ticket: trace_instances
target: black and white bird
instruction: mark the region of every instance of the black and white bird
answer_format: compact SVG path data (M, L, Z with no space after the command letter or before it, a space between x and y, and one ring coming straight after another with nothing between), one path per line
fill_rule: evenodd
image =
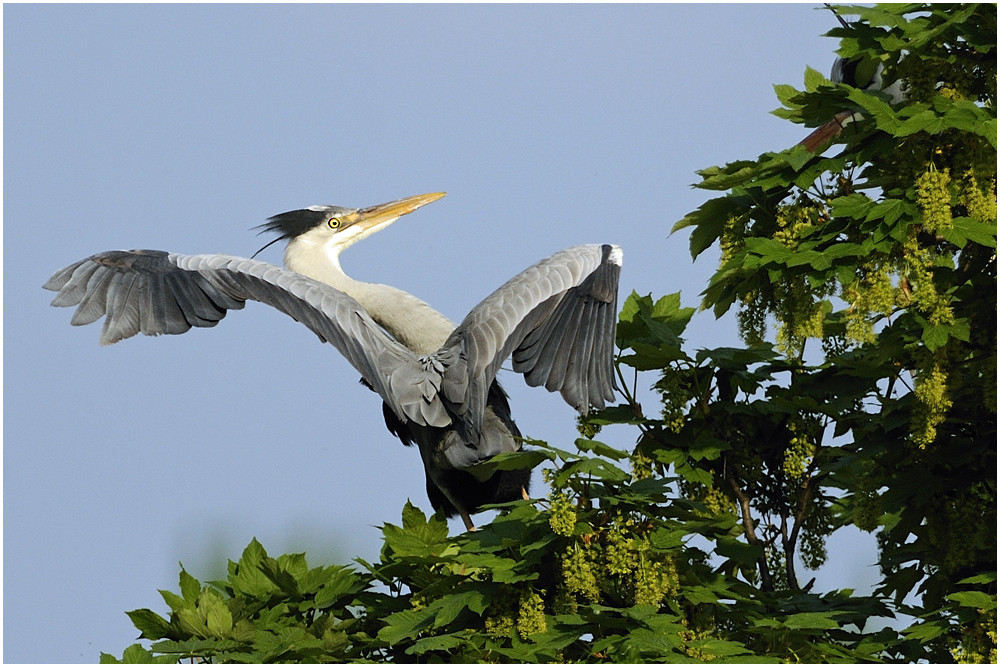
M407 445L417 444L425 471L427 493L433 507L448 516L460 515L468 529L475 529L471 518L483 505L527 498L530 470L497 470L488 463L497 454L521 450L521 435L511 416L507 397L495 378L501 364L509 357L528 384L559 392L572 407L584 414L614 399L613 359L621 249L613 245L582 245L563 250L524 270L482 301L457 325L416 297L391 286L354 281L342 271L338 257L345 248L445 194L432 193L359 209L323 205L284 213L270 218L263 227L286 243L283 268L260 261L220 254L183 255L151 250L112 251L95 254L55 273L43 287L58 292L51 305L77 307L70 323L81 326L105 317L99 341L107 345L135 335L181 334L193 327L213 327L231 310L243 308L247 300L268 304L296 319L339 350L362 376L362 381L382 398L386 426Z
M871 61L862 57L847 58L839 57L834 60L829 80L835 84L844 84L858 89L883 92L889 96L888 103L896 106L905 99L905 95L902 81L898 79L888 82L884 81L885 69L884 63ZM812 153L825 147L828 143L837 137L849 123L860 121L863 116L860 112L843 111L834 115L832 119L819 127L799 143ZM834 11L834 13L843 28L850 28L850 23ZM833 11L829 4L825 5Z

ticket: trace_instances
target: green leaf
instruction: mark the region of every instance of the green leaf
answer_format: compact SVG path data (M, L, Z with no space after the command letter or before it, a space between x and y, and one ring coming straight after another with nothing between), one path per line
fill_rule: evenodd
M994 570L994 572L981 573L976 575L959 580L956 584L961 585L991 583L997 581L997 574Z
M628 457L629 453L625 451L613 448L601 442L582 438L578 438L575 442L577 447L580 451L591 452L598 456L609 458L617 461Z
M969 217L957 217L952 220L952 229L945 233L946 239L959 247L964 247L967 241L971 241L980 245L991 248L997 248L997 227L995 223L991 224L985 223Z
M968 320L962 319L949 324L926 325L922 332L921 339L929 350L933 351L946 345L950 338L955 338L963 341L968 342L971 333Z
M207 626L196 608L186 607L177 612L177 619L181 629L190 634L200 638L205 638L208 633Z
M773 87L775 94L780 103L787 108L796 109L802 106L792 100L802 94L793 86L786 84L775 84Z
M467 608L480 616L489 604L489 600L481 590L471 590L461 593L449 594L435 601L431 606L436 613L434 620L433 627L438 628L449 624L456 619L461 611Z
M785 263L786 266L793 267L807 265L817 270L824 270L828 268L832 265L831 259L824 254L814 250L798 251L790 256Z
M804 147L800 145L796 145L783 154L788 164L795 172L799 172L809 163L814 159L815 155ZM812 176L809 180L814 180Z
M487 462L470 467L469 472L481 469L486 470L509 470L532 469L542 463L554 459L548 453L537 450L521 450L513 452L505 452L496 455Z
M697 461L707 460L711 461L716 460L720 457L722 452L731 449L730 443L708 434L699 434L689 447L688 452L691 458Z
M179 578L179 583L184 600L192 603L197 600L201 591L201 586L200 582L184 570L182 565L181 572Z
M922 642L927 642L947 633L947 625L934 622L925 622L910 626L902 631L908 638Z
M784 626L793 629L814 629L818 630L835 629L841 627L829 614L817 612L803 612L790 615L783 619Z
M154 657L152 653L138 644L134 644L125 649L120 663L109 656L113 661L119 664L169 664L176 661L172 657L166 656L160 656ZM106 654L102 654L102 663L103 659Z
M463 568L463 573L482 572L489 575L492 580L497 583L509 583L536 578L531 575L524 575L517 572L518 562L513 559L490 553L474 554L462 552L455 557Z
M866 254L863 249L863 245L855 243L841 242L833 245L823 250L823 254L830 260L840 259L846 257L858 257Z
M429 608L424 608L419 610L404 610L395 613L386 618L386 626L379 630L377 638L381 641L391 645L398 643L406 639L414 639L421 631L430 627L435 617L435 611Z
M317 607L322 608L330 605L341 598L356 593L364 588L364 581L358 574L347 567L333 566L325 568L326 577L324 582L316 593L314 601Z
M726 223L730 218L742 216L748 211L752 203L749 197L731 195L709 200L703 204L695 211L685 216L672 227L672 233L689 226L694 226L689 242L691 255L693 260L714 244L725 228Z
M856 66L855 77L857 87L862 88L867 88L873 80L878 68L879 63L876 59L867 57L862 57Z
M433 651L449 651L467 644L469 640L465 637L455 634L450 634L446 635L425 637L418 640L405 652L409 654L419 655Z
M822 74L816 70L807 66L804 75L804 84L807 92L815 92L821 86L831 87L833 84Z
M258 565L259 569L275 587L287 596L292 597L297 597L300 593L298 582L295 576L276 560L270 558L266 558Z
M949 126L944 117L940 116L930 109L926 109L912 116L902 123L895 131L896 136L908 136L920 132L925 132L929 134L938 134Z
M423 558L442 555L448 547L448 527L446 521L434 515L428 520L421 510L408 501L402 513L403 523L402 528L387 523L383 528L385 543L397 557L410 557Z
M834 217L845 217L855 219L867 219L869 211L875 203L870 198L863 194L857 193L853 193L848 195L832 199L829 203Z
M848 98L864 109L875 121L876 127L886 133L895 135L902 124L894 110L884 101L875 95L858 88L849 88Z
M189 602L184 600L185 599L172 592L164 590L159 590L159 592L166 603L170 607L172 611L178 611L186 606L194 607L194 601Z
M718 541L716 545L715 551L721 556L732 559L746 566L755 567L759 558L763 556L763 548L759 545L750 545L745 542L728 538L723 538Z
M677 347L665 346L655 346L639 342L632 342L628 345L636 353L620 355L619 360L624 364L640 371L665 369L671 363L686 359L686 355Z
M609 482L622 482L630 479L630 474L604 460L596 458L587 458L569 463L557 473L553 482L558 485L563 483L572 476L590 477Z
M716 658L732 656L746 655L752 653L743 644L732 641L713 638L695 640L689 643L689 646Z
M235 592L253 597L264 597L272 594L279 589L265 574L260 567L268 557L266 552L258 540L254 537L243 551L238 563L234 566L228 580Z
M682 589L680 595L693 604L718 604L718 597L709 589L703 586L691 586Z
M635 350L635 354L620 356L620 361L640 370L662 368L673 361L687 358L680 349L682 342L680 336L694 312L694 308L680 308L680 293L663 296L654 303L650 295L641 297L633 291L627 299L620 314L615 340L619 348Z
M220 599L217 603L213 602L208 608L206 618L206 622L207 628L210 634L216 637L224 639L229 637L233 628L233 619L231 614L225 604Z
M782 243L772 238L756 237L752 237L745 240L747 251L762 257L762 263L771 262L783 264L787 259L793 255L793 251Z
M418 507L407 501L402 512L402 526L404 530L413 531L419 530L427 525L427 518L423 511Z
M895 223L901 217L909 212L912 212L913 206L902 200L889 198L881 201L873 205L866 216L864 221L882 220L889 224Z
M649 537L650 545L655 549L661 551L671 551L676 549L682 545L687 532L679 530L670 530L659 526Z
M644 655L651 655L661 657L673 654L684 655L682 650L683 644L679 635L684 631L684 627L678 623L675 632L666 632L659 630L654 631L646 628L638 628L625 635L623 643L625 647L633 649Z
M151 610L144 608L126 612L133 624L141 633L141 638L154 640L169 637L171 633L170 623Z
M153 652L163 654L174 654L174 656L163 655L157 656L157 662L165 662L163 658L167 658L166 662L177 662L177 656L202 655L212 656L222 652L232 651L241 647L241 643L231 640L208 639L202 638L195 638L181 641L166 640L154 643L151 648Z
M988 611L996 608L996 596L979 591L962 591L947 595L946 598L955 602L964 607L971 607Z

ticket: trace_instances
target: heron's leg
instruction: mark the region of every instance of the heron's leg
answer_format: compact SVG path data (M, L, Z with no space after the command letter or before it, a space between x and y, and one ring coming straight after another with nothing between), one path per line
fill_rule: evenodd
M472 521L471 516L464 510L459 510L459 513L464 523L467 530L471 532L475 532L476 530L475 526Z

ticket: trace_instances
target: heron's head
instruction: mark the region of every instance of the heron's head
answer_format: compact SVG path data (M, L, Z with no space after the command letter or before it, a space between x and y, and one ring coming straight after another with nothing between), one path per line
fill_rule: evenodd
M272 232L279 234L276 238L257 251L254 256L274 243L284 240L320 248L335 255L357 241L395 222L398 218L445 196L444 191L420 195L359 209L327 205L316 205L275 215L261 226L261 233Z

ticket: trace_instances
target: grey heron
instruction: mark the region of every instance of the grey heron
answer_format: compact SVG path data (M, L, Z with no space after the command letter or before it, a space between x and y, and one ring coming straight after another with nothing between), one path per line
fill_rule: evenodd
M835 84L845 84L855 88L873 91L880 91L888 95L890 105L896 105L906 99L902 81L898 78L888 83L884 80L885 70L884 63L874 61L859 56L851 58L836 57L831 70L830 81ZM859 112L843 111L835 114L833 118L820 126L798 144L815 153L818 149L823 148L840 134L844 127L853 122L858 121L864 116ZM842 28L850 30L851 26L828 2L823 5L833 12Z
M472 309L458 326L413 295L389 286L352 280L340 267L339 255L345 248L445 194L431 193L360 209L324 205L291 211L270 218L262 227L279 235L270 243L287 240L283 268L257 260L220 254L184 255L152 250L110 251L93 255L57 271L43 286L57 293L51 305L77 307L70 324L83 325L105 318L99 341L107 345L135 335L181 334L193 327L213 327L231 310L242 309L248 300L267 304L291 316L338 349L361 375L362 382L381 397L386 425L405 445L417 444L424 467L428 497L433 507L447 516L460 515L467 529L475 529L470 517L484 505L526 498L530 470L497 470L488 463L497 454L519 450L522 442L505 394L495 378L502 362L511 357L514 371L523 374L527 384L557 392L582 415L614 399L613 357L621 251L616 245L582 245L562 250L521 272Z

